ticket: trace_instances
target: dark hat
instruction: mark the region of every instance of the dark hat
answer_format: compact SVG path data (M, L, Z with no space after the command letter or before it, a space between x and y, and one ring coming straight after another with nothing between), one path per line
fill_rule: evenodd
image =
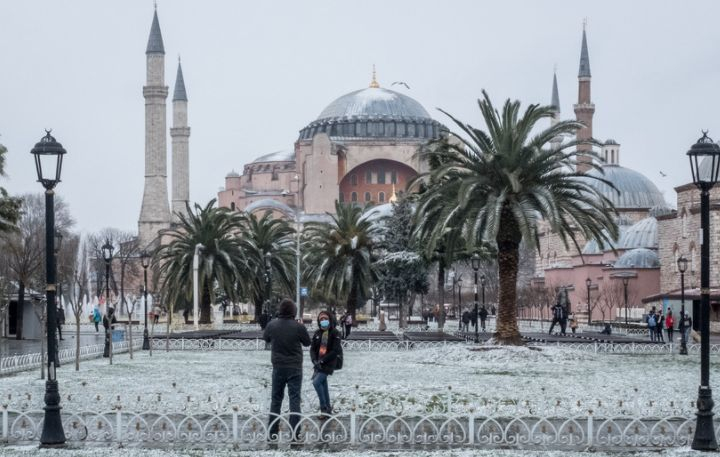
M287 317L295 317L297 312L297 308L295 304L292 300L286 298L282 300L279 306L278 312L278 316Z

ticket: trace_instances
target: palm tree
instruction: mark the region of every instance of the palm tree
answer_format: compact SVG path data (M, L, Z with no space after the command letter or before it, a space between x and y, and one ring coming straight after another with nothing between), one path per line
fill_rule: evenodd
M0 187L0 233L7 232L12 232L16 230L16 226L21 216L22 199L9 196L5 188ZM7 149L0 143L0 177L5 177L5 169Z
M499 344L523 344L517 325L516 285L520 242L537 243L539 222L543 218L551 230L558 233L567 247L570 239L579 250L577 231L586 239L594 238L601 244L616 238L618 231L614 218L615 209L609 200L591 186L592 178L613 185L600 177L594 178L574 170L578 153L574 148L578 143L571 140L555 150L547 146L553 138L572 135L584 125L576 121L562 121L533 135L537 122L553 117L553 107L530 104L521 116L520 102L507 100L501 113L494 108L487 93L483 90L483 99L477 100L488 132L463 123L446 113L468 138L457 136L457 142L444 138L433 143L424 153L434 167L411 184L428 186L419 198L418 217L433 220L435 224L429 232L427 246L435 245L448 234L462 236L469 240L493 240L497 244L499 277L498 318L495 339Z
M265 253L271 253L271 271L274 285L278 285L283 292L292 295L295 285L295 243L294 238L295 230L286 219L273 219L271 211L267 211L260 219L254 214L247 215L245 221L244 236L248 240L250 248L246 253L248 261L249 275L243 279L247 295L255 305L255 318L258 322L264 301L271 298L265 296Z
M178 303L191 301L193 289L193 258L196 245L201 243L204 247L200 256L198 281L201 296L200 303L200 323L210 323L211 304L216 287L221 290L232 300L238 299L241 291L236 285L247 270L247 264L244 252L248 247L247 241L240 234L242 229L243 217L225 208L214 208L215 198L202 208L199 204L194 204L194 210L187 204L187 215L180 214L178 224L162 234L170 239L167 244L162 245L153 257L154 262L159 268L162 292L171 306Z
M358 206L342 204L336 201L335 206L335 215L328 215L333 219L328 223L309 222L306 226L304 233L306 248L303 262L307 267L304 275L310 279L316 292L329 297L335 295L347 300L347 312L355 318L356 308L365 298L370 296L370 290L378 278L373 263L373 251L382 232L381 225L365 217L364 209Z

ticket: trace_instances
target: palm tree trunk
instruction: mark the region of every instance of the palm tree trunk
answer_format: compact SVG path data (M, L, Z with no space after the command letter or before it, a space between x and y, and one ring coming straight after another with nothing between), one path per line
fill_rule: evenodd
M80 359L80 323L82 311L78 310L75 314L76 320L76 346L75 367L75 371L79 371Z
M445 269L444 261L441 256L438 262L438 268L437 285L439 305L437 318L438 322L438 327L441 331L444 326L445 320L444 297Z
M209 286L207 280L203 287L202 295L202 299L200 313L200 317L199 324L209 324L211 321L211 302Z
M501 216L500 228L497 235L499 281L498 304L498 311L496 327L494 338L498 344L513 345L524 345L519 330L517 320L517 278L519 263L519 245L522 238L511 212L506 206L502 211Z

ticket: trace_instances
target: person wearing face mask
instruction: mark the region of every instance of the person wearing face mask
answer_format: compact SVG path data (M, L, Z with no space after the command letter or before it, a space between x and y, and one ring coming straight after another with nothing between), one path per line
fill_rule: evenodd
M333 373L337 366L338 358L342 356L342 338L340 333L335 327L334 321L330 312L326 311L321 311L318 315L317 319L319 327L312 337L310 352L311 360L313 364L314 368L312 379L313 385L317 393L319 400L321 413L320 419L325 420L332 411L328 386L327 377Z

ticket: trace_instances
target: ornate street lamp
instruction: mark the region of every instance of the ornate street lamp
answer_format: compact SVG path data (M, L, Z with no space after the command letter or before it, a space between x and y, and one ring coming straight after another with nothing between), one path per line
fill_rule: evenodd
M144 276L144 286L143 290L144 300L144 315L145 313L144 322L143 341L142 350L149 350L150 348L147 318L148 314L147 303L147 269L150 265L151 257L147 251L142 251L140 255L141 264L143 268Z
M588 325L591 325L591 312L590 295L590 291L592 284L592 280L588 277L585 282L586 282L587 292L587 297L588 317Z
M63 309L62 280L62 276L61 272L62 270L58 265L58 257L61 250L63 238L62 232L55 230L55 240L54 253L55 259L57 276L56 274L57 288L57 304L59 308ZM57 324L57 336L58 340L62 340L62 329L61 327L62 323L58 321ZM60 367L59 352L59 342L56 346L56 367Z
M111 264L113 257L114 247L108 238L105 243L101 248L102 257L105 263L106 294L105 295L105 315L108 322L107 328L105 330L105 342L103 354L103 357L110 358L110 362L112 365L112 354L111 356L112 348L111 342L112 328L112 320L113 316L109 313L110 305L110 294L109 277Z
M697 404L698 409L695 435L692 444L692 449L712 451L717 450L717 445L713 422L713 402L709 379L709 339L710 277L709 273L710 255L710 246L709 193L713 186L717 183L720 172L720 147L707 136L707 131L703 131L703 135L690 149L687 153L690 162L693 181L701 192L701 231L702 235L701 258L701 275L700 288L701 298L700 321L701 347L701 382L699 389Z
M270 314L271 312L271 304L272 276L272 255L269 251L264 254L265 270L265 284L266 288L265 292L266 302L266 312Z
M624 276L626 277L622 277L622 281L624 289L624 294L625 316L625 320L626 330L628 327L628 294L627 290L630 277Z
M478 293L478 271L480 267L480 257L478 253L474 253L471 259L471 265L474 272L474 318L476 323L475 326L475 335L474 342L477 343L479 342L479 326ZM484 274L483 276L483 290L484 288Z
M34 156L38 180L46 190L45 196L46 265L46 325L48 354L57 354L56 329L57 322L56 313L56 276L55 237L54 188L60 181L63 157L66 151L58 141L50 134L50 130L46 130L46 134L34 147L31 152ZM56 357L48 356L47 362L48 378L46 382L44 416L43 426L40 440L42 446L57 446L65 443L65 438L60 411L60 397L56 373Z
M680 256L677 260L678 271L680 272L681 278L681 305L680 322L684 322L683 321L685 314L685 294L684 275L687 270L688 264L688 260L684 256ZM687 355L688 353L687 348L686 333L685 329L679 333L681 333L681 344L680 355Z

